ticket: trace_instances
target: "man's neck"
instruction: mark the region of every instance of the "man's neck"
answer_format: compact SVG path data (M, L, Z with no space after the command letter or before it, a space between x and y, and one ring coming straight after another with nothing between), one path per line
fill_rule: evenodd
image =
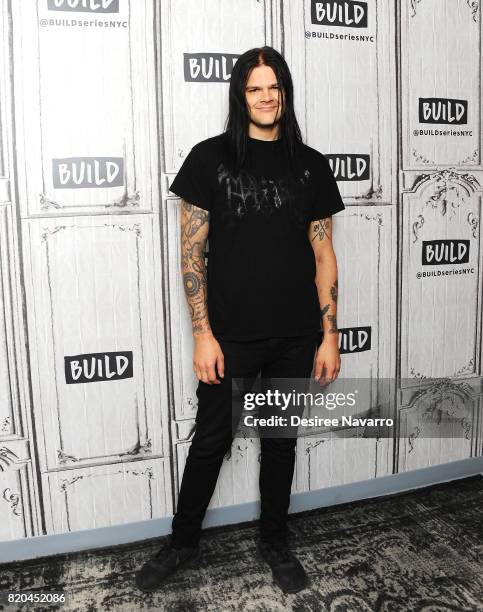
M280 136L279 135L279 128L278 124L273 126L267 127L262 128L250 122L248 131L248 135L252 138L269 141L278 140Z

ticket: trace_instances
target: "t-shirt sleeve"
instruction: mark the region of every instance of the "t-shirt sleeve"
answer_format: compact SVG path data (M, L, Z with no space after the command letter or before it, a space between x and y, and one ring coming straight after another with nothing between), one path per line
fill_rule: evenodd
M187 202L205 210L210 210L212 201L212 190L209 183L209 177L206 171L202 156L197 144L191 150L185 159L175 178L169 186L169 190L174 193Z
M322 155L319 167L317 170L316 187L316 191L312 206L310 221L314 221L320 219L328 217L345 209L345 207L335 178L329 163L326 157Z

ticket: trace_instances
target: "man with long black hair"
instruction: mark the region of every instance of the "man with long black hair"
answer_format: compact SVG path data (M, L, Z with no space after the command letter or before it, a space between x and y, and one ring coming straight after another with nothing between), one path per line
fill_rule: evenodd
M198 379L196 427L186 462L169 543L144 565L136 579L140 589L153 592L180 566L197 556L203 517L212 496L224 457L232 445L232 378L242 378L310 378L315 363L314 377L324 385L338 377L340 362L336 319L337 285L337 261L332 246L332 215L345 208L326 156L303 143L294 110L292 77L283 56L270 46L250 50L240 56L233 69L229 88L229 112L225 132L194 145L169 189L182 199L181 222L182 275L191 316L194 341L193 367ZM261 499L259 552L270 565L275 582L287 593L294 593L307 586L307 575L287 543L287 518L294 470L296 437L260 438L261 452L259 482ZM209 239L209 259L206 271L204 250Z

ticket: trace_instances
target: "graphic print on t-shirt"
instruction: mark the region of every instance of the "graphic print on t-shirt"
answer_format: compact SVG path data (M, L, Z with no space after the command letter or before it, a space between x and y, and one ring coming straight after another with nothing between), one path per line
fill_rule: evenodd
M298 179L298 182L290 181L283 177L272 179L262 176L258 178L245 169L241 170L237 176L233 176L221 161L217 168L217 175L218 183L223 186L226 197L226 201L228 208L232 214L241 217L250 211L268 216L275 210L294 201L299 194L303 186L310 179L310 173L308 169L304 170L304 175Z

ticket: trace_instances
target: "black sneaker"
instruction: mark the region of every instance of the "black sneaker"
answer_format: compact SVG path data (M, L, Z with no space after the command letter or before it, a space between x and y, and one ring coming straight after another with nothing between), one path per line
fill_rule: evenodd
M175 549L169 543L145 563L137 573L135 577L135 582L139 589L145 592L152 592L159 588L166 580L172 574L182 565L193 559L197 558L199 554L199 547Z
M274 581L281 588L284 593L296 593L308 586L308 577L302 565L291 551L286 543L268 543L258 540L257 545L258 552L271 568Z

